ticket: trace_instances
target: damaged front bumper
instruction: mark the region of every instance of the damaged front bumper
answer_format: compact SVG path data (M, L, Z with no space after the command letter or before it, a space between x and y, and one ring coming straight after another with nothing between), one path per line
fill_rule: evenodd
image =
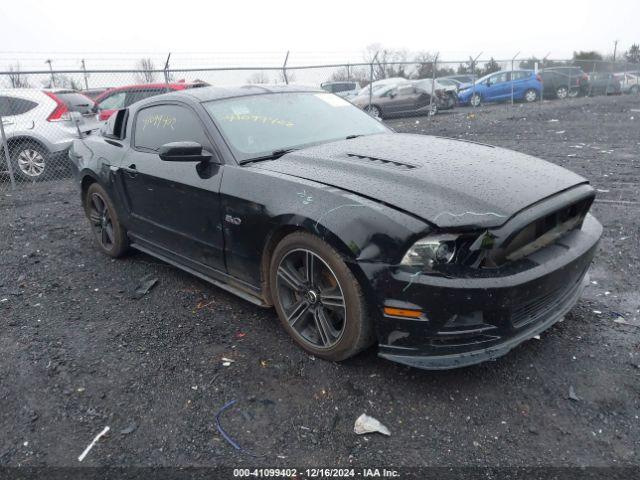
M408 273L398 269L389 268L378 274L375 283L378 295L384 296L384 306L400 309L421 310L421 316L415 319L401 318L385 314L378 323L379 355L389 360L424 369L446 369L467 366L503 356L519 344L537 335L558 321L575 305L588 281L587 271L595 253L602 231L602 225L589 214L580 229L572 231L555 243L536 252L529 257L531 267L514 274L509 274L468 278L450 278Z

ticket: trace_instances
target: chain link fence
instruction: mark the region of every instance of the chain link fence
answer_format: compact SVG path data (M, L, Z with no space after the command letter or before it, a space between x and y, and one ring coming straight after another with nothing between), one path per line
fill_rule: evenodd
M426 115L434 122L442 112L486 108L490 104L540 103L544 100L570 101L574 97L592 95L637 95L640 91L640 64L586 60L522 60L516 56L501 60L476 57L460 61L440 61L436 54L408 62L389 61L376 54L370 62L308 65L290 63L287 55L280 66L257 67L169 68L169 57L162 69L154 68L152 61L140 62L137 68L88 70L83 60L81 69L55 70L49 61L49 71L23 71L13 68L0 72L0 117L1 121L0 170L0 194L38 182L69 178L70 174L67 152L73 140L82 135L95 134L114 112L144 98L174 90L236 84L292 84L319 87L348 99L357 106L383 119L404 115Z

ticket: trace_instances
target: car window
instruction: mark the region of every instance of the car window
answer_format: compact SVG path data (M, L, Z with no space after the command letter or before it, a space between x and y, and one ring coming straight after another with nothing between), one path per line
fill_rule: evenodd
M411 86L404 86L398 87L397 92L397 94L403 96L410 95L414 94L415 90L414 86L409 85Z
M191 141L198 142L206 148L209 144L201 122L192 110L186 107L177 105L158 105L141 109L137 114L134 126L133 139L134 147L157 152L161 146L167 143L185 141Z
M124 108L125 102L126 92L117 92L102 100L98 105L100 109L105 110L116 110Z
M529 78L531 74L529 72L521 71L516 71L518 72L513 72L513 80L523 80Z
M510 80L510 76L508 72L503 72L497 74L492 77L491 78L491 83L497 84L498 83L503 83Z
M246 160L270 154L276 150L299 147L343 139L351 135L366 135L388 131L385 126L344 99L328 93L309 92L281 93L255 95L205 102L204 106L218 126L238 160Z
M38 104L32 101L24 99L6 96L0 96L0 116L11 116L23 114L35 108Z
M78 112L84 114L91 113L91 110L95 102L85 95L74 91L69 91L67 92L54 92L55 97L65 104L68 110L74 112Z
M348 91L354 90L356 87L354 83L350 83L347 82L343 83L339 83L334 85L333 91L334 93Z
M141 100L164 93L166 93L166 89L162 88L150 88L146 89L134 90L126 92L125 107L128 107L134 103Z

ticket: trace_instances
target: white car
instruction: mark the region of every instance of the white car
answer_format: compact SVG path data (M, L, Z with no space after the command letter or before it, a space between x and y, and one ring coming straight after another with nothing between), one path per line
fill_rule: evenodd
M636 94L640 93L640 70L631 72L616 74L616 78L620 81L621 85L621 92L626 93Z
M74 138L78 138L79 132L84 133L100 127L92 110L94 102L84 95L73 90L55 89L0 89L0 115L7 140L13 173L18 180L41 180L50 176L49 172L55 168L68 168L67 152ZM8 170L4 157L0 154L0 172Z
M332 82L326 82L321 84L321 88L326 91L337 95L344 98L352 98L357 96L361 88L360 84L355 81L336 81Z
M376 91L385 87L392 87L397 85L401 83L406 83L410 81L402 77L391 77L372 82L371 84L364 87L359 91L357 96L362 96L369 95L370 89L372 93Z

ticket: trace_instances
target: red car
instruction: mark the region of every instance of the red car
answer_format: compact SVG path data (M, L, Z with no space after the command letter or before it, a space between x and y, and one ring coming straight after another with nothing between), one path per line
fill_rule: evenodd
M189 83L182 81L181 82L171 83L139 84L113 88L109 89L100 95L95 100L95 110L100 121L106 121L117 110L128 107L132 104L145 98L173 91L206 86L209 84L203 82Z

